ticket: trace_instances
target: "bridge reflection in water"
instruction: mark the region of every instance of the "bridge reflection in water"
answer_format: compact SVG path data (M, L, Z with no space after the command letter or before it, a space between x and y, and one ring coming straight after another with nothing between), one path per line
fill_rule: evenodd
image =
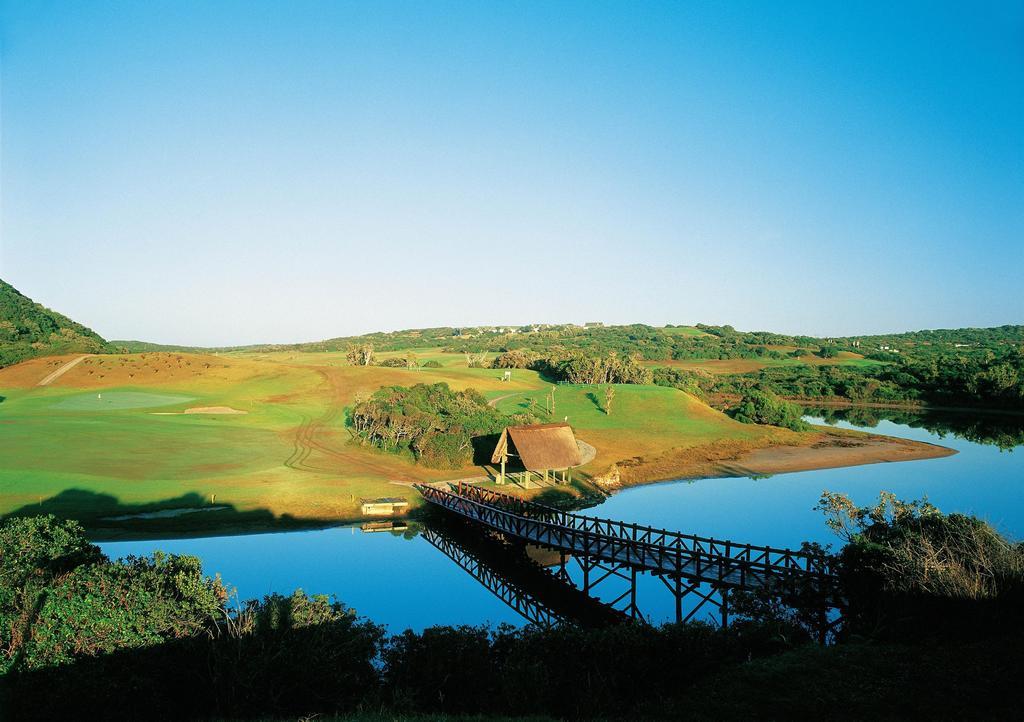
M531 556L525 545L511 543L494 535L482 534L455 520L431 520L421 532L421 536L451 559L486 588L529 622L544 627L567 623L590 627L606 626L628 620L626 614L581 591L569 581L563 563L553 573Z
M764 591L815 600L822 638L835 627L841 603L836 592L836 579L829 556L811 551L782 549L719 540L571 513L479 487L461 484L450 486L417 485L425 499L462 523L446 523L424 533L429 540L529 621L543 625L569 621L590 626L631 619L646 620L638 601L639 577L655 578L675 597L675 621L689 621L704 611L722 626L729 624L731 591ZM527 545L545 548L558 559L551 572L532 560L526 551ZM573 560L578 567L574 580L567 565Z

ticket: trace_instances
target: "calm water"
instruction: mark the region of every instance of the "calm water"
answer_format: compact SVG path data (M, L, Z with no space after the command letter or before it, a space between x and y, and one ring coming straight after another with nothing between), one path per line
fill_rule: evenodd
M938 459L786 474L760 479L718 479L672 482L635 488L621 492L587 513L699 534L774 546L797 546L803 541L836 542L813 507L823 489L845 492L860 504L868 504L884 489L906 499L925 496L943 511L967 512L985 518L1014 539L1024 538L1024 446L1010 451L889 421L880 421L870 431L946 445L960 452L954 456ZM314 531L188 539L102 543L103 550L112 557L150 553L156 549L199 556L210 574L218 572L244 599L274 592L286 594L299 587L308 592L331 594L395 632L408 627L419 629L433 624L522 623L522 618L422 537L385 532L365 533L353 526ZM639 583L641 608L654 621L666 621L673 617L674 602L657 579L646 577ZM615 598L621 589L610 582L598 590L604 599ZM578 580L579 571L570 565L570 573ZM844 428L865 428L839 421Z

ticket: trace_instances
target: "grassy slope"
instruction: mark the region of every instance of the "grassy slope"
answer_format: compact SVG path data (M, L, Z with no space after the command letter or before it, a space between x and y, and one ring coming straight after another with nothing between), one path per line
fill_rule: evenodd
M617 385L611 414L604 413L604 388L590 386L558 385L555 392L555 412L546 418L560 421L567 417L579 436L598 449L598 455L591 467L596 470L626 459L658 453L668 449L692 447L723 439L749 441L773 433L766 429L736 422L683 392L666 387ZM533 409L543 411L550 385L541 390L518 394L498 402L497 409L510 413L529 410L531 398L537 402Z
M55 511L91 520L153 509L230 505L231 511L197 514L155 522L168 527L292 517L333 520L358 517L361 497L406 495L416 503L419 497L392 483L476 475L479 469L436 471L417 466L408 459L354 444L344 425L344 409L383 385L444 381L457 389L472 387L497 400L499 409L510 413L527 405L530 396L541 400L549 388L535 372L515 370L511 382L502 382L498 370L466 368L464 356L427 349L417 351L420 361L437 360L442 369L400 369L348 366L342 353L271 352L222 354L153 353L89 357L46 388L35 384L74 356L39 358L0 371L0 457L0 515L16 511ZM590 470L604 469L613 461L724 438L749 439L773 432L738 424L681 392L668 388L619 386L611 416L602 410L603 390L590 387L559 386L555 419L568 415L581 437L600 449ZM176 413L197 406L227 406L247 412L243 415L184 415Z

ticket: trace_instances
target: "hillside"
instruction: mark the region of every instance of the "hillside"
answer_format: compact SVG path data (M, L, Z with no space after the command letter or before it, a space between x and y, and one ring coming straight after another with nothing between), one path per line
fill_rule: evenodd
M0 279L0 368L37 356L82 352L99 352L105 349L106 341L92 330L28 298L8 283Z

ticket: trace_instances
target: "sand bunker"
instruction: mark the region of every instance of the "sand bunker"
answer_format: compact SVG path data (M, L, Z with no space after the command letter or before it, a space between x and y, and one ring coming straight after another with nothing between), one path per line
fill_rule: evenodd
M186 409L183 413L186 414L246 414L246 411L240 410L225 406L212 406L210 407L195 407Z
M225 406L212 406L210 407L195 407L189 408L181 412L150 412L154 415L179 415L202 414L239 415L243 415L249 412Z

